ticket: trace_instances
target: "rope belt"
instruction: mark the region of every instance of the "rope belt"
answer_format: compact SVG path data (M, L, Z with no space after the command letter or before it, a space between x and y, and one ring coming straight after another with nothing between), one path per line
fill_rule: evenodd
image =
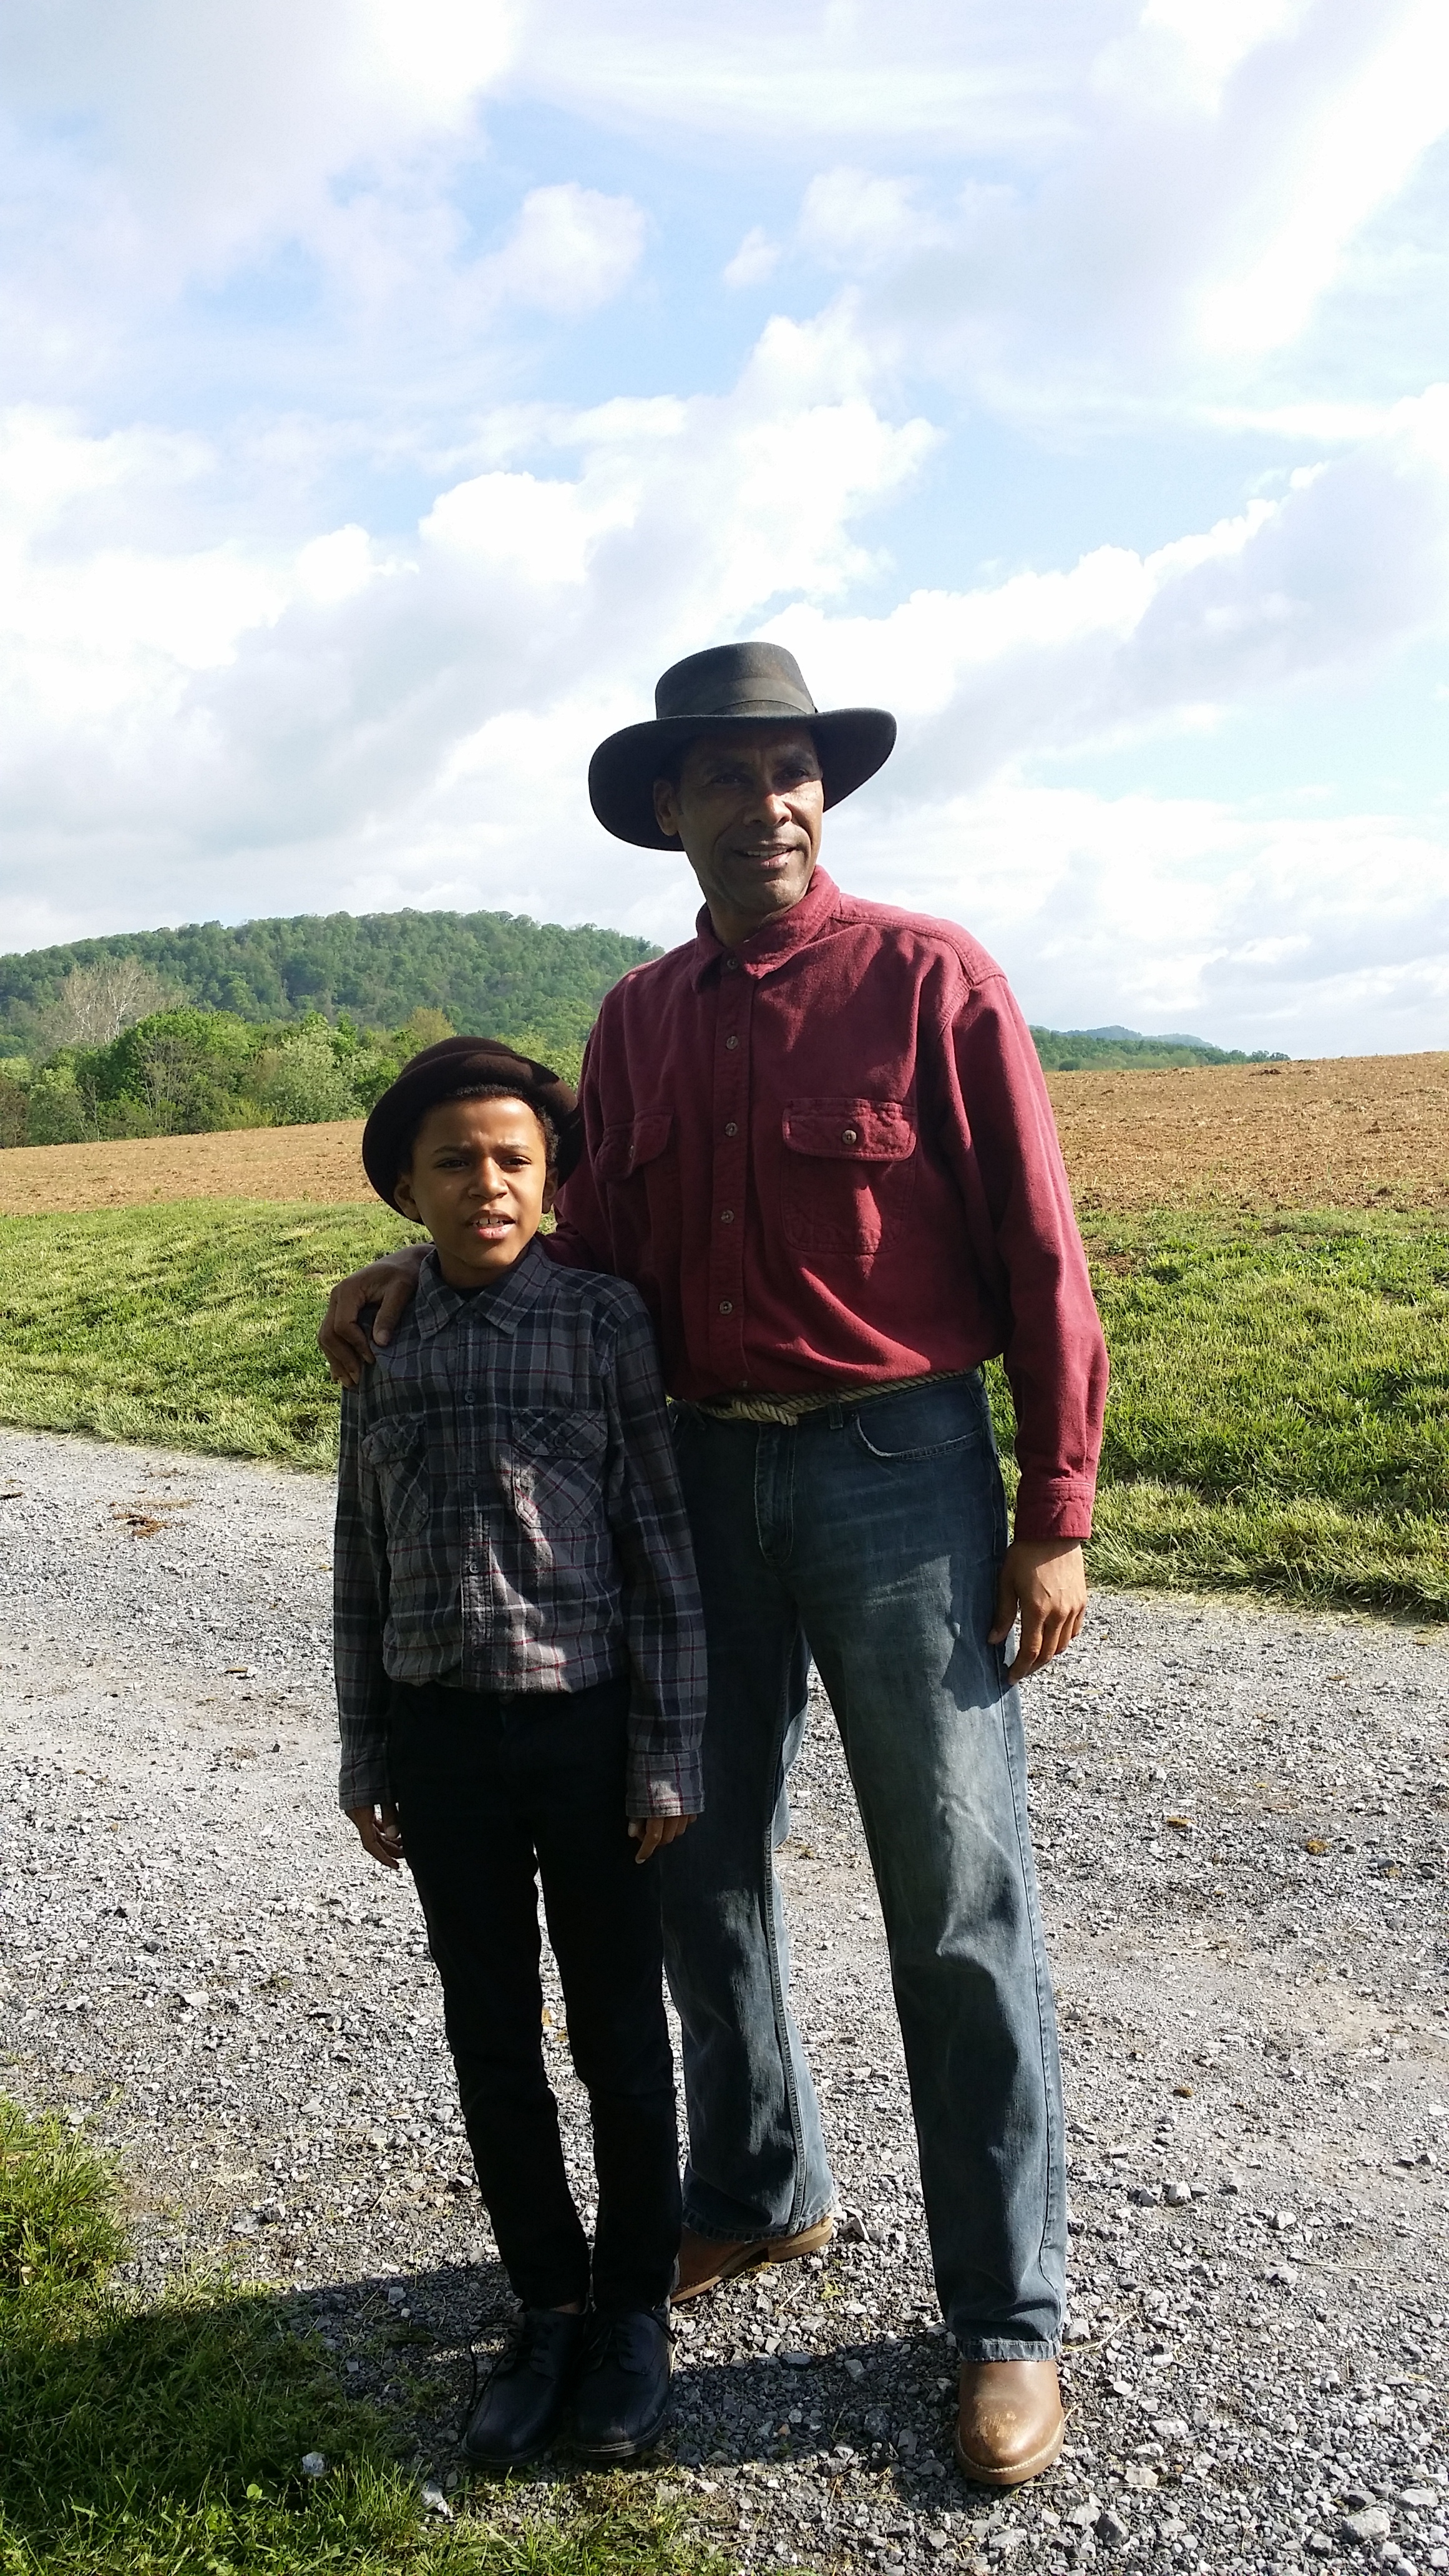
M694 1408L713 1420L794 1427L802 1417L836 1406L856 1405L868 1400L924 1387L949 1384L976 1376L974 1368L945 1372L929 1372L868 1385L800 1394L742 1394L698 1403Z

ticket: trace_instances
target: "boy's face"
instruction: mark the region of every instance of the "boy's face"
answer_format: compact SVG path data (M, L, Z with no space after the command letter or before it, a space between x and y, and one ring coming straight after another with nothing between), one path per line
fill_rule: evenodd
M542 1214L554 1204L554 1183L548 1169L546 1139L534 1111L522 1100L476 1099L441 1103L426 1114L415 1140L410 1168L397 1181L396 1197L404 1212L427 1229L438 1251L443 1277L454 1288L476 1287L503 1275L537 1233Z

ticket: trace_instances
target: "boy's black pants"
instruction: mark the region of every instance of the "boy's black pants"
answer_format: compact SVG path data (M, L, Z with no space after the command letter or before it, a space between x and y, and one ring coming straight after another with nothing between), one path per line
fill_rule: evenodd
M388 1763L406 1851L444 1991L445 2019L470 2146L505 2271L525 2306L554 2307L589 2298L612 2311L661 2306L672 2290L681 2219L673 2066L663 1999L658 1867L637 1865L624 1811L628 1684L619 1680L573 1694L491 1695L432 1685L393 1685ZM599 2206L592 2259L565 2173L556 2106L543 2065L539 1930L535 1875L541 1880L549 1934L563 1985L572 2062L590 2097Z

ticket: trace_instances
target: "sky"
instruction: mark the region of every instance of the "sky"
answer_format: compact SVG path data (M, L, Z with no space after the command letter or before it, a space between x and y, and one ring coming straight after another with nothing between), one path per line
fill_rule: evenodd
M683 859L614 843L591 818L583 781L594 743L650 711L657 673L704 644L766 635L796 651L817 703L891 706L901 734L888 768L826 819L825 863L852 891L964 922L1004 965L1031 1019L1059 1028L1112 1023L1315 1055L1449 1046L1449 11L1437 0L730 0L259 0L12 0L0 24L0 949L191 920L327 910L490 907L686 938L698 898Z

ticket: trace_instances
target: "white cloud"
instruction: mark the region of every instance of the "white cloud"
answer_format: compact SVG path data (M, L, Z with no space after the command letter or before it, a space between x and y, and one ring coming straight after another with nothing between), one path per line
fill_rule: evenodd
M601 857L582 788L589 748L602 732L634 711L664 661L762 614L783 594L838 598L868 560L853 530L857 516L911 476L932 442L924 423L890 424L857 387L859 355L848 335L772 322L729 394L527 414L534 463L505 461L442 491L409 546L382 547L354 522L289 549L123 552L103 524L69 561L21 553L0 652L14 724L0 786L13 845L27 853L6 894L0 943L36 935L36 866L49 875L50 937L89 921L195 917L216 911L218 853L249 909L295 908L303 882L316 902L447 899L466 880L474 896L537 909L598 912ZM30 477L87 493L113 469L62 423L52 433L65 467L39 468L33 423L19 449ZM635 909L652 877L630 860L612 872L618 906Z
M1317 301L1338 273L1346 246L1373 211L1398 192L1420 156L1449 128L1449 19L1440 0L1417 0L1396 25L1383 26L1380 44L1326 100L1320 115L1284 154L1285 204L1268 238L1242 270L1214 285L1203 299L1200 331L1209 350L1257 352L1277 348L1299 336Z
M1120 1021L1149 1030L1186 1028L1224 1044L1326 1054L1441 1047L1449 1000L1449 834L1434 836L1391 817L1259 819L1221 804L1052 790L1006 776L975 797L947 799L881 820L862 799L833 818L832 863L857 890L967 922L1006 967L1029 1015L1048 1027Z
M357 169L395 166L423 149L468 137L479 97L499 80L512 52L514 11L502 0L315 0L301 11L282 0L239 0L227 8L198 10L185 0L135 0L121 13L100 0L15 0L0 32L0 77L11 117L76 140L70 162L79 158L172 276L201 266L219 269L259 245L308 232L324 216L330 183Z
M12 843L29 854L0 938L59 936L86 921L207 915L218 850L253 911L313 903L481 902L613 919L676 936L694 906L682 866L602 844L583 803L583 773L594 741L646 705L656 669L694 645L775 618L822 703L881 699L902 714L902 747L868 797L831 818L836 861L860 888L964 917L1000 949L1041 1017L1208 1021L1208 1034L1324 1045L1331 1025L1421 1044L1442 980L1444 854L1430 833L1391 820L1240 816L1227 804L1092 795L1031 771L1076 749L1230 716L1269 689L1352 666L1444 617L1449 601L1449 394L1402 406L1378 438L1212 527L1147 553L1100 546L1058 572L1026 572L970 592L919 593L872 618L846 605L863 558L854 522L915 472L931 446L923 424L890 425L858 387L859 351L837 325L810 333L776 320L729 394L532 413L512 424L533 452L492 466L440 492L410 547L385 549L354 523L263 561L220 548L138 558L105 541L57 561L66 502L52 499L52 539L16 588L8 689L23 718L6 788ZM49 462L33 418L10 448L25 486L94 512L97 491L123 492L115 453L58 425ZM160 468L143 446L125 460L133 478ZM40 926L37 870L59 891ZM1373 871L1373 938L1364 929L1364 869Z
M535 189L525 197L511 238L494 258L481 264L485 289L498 298L565 318L585 313L614 298L636 267L644 246L645 220L633 202L568 183Z
M1449 594L1449 394L1423 390L1440 369L1449 44L1441 0L987 0L965 13L925 0L670 8L649 0L239 0L201 11L174 0L18 0L0 30L9 151L0 157L0 350L19 397L0 419L0 789L11 850L0 941L303 903L490 902L677 932L694 909L681 863L601 843L582 790L593 741L646 706L658 668L699 644L766 626L795 643L820 698L883 698L903 715L901 749L871 793L832 818L830 845L855 883L969 917L997 943L1043 1016L1133 1019L1301 1043L1420 1043L1444 997L1441 814L1380 813L1373 730L1331 785L1291 749L1251 797L1233 787L1242 713L1348 701L1414 648L1426 705ZM1212 775L1170 739L1222 748L1220 792L1201 798L1087 792L1149 745L1160 774ZM779 310L742 362L732 290L766 283Z
M950 241L946 226L921 213L914 202L916 191L911 181L875 176L856 168L843 167L818 175L807 187L800 214L799 242L806 252L833 265L843 265L862 273L899 260L903 255Z
M760 226L754 226L743 238L737 250L722 272L722 281L728 289L737 290L765 282L774 272L780 261L780 248Z
M774 623L836 702L878 701L898 707L914 720L891 775L897 795L938 793L949 780L985 780L1030 755L1055 755L1220 719L1269 691L1348 667L1372 668L1376 655L1449 624L1449 387L1399 407L1381 436L1325 466L1299 470L1278 500L1260 498L1239 515L1142 556L1123 547L1096 548L1066 571L1027 572L968 593L918 592L882 616L833 616L821 604L792 604Z

